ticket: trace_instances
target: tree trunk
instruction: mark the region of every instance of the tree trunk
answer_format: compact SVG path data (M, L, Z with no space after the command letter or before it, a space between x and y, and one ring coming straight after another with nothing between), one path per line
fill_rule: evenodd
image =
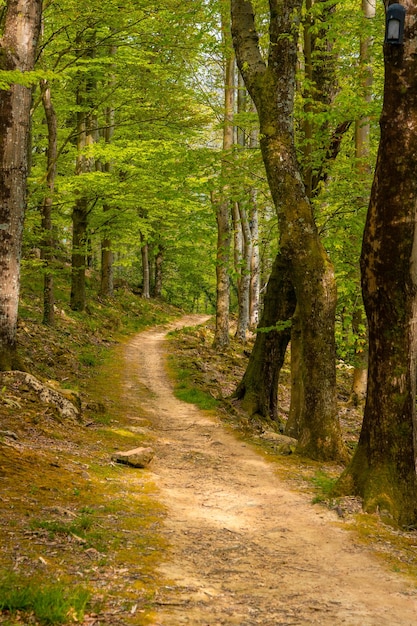
M259 320L260 294L260 265L259 242L259 225L256 189L250 190L250 198L249 223L251 235L252 251L250 273L250 300L249 323L252 330L256 328ZM252 132L250 140L250 145L252 148L257 147L258 143L256 133Z
M304 164L303 179L305 186L306 194L308 198L312 198L313 184L312 153L313 153L313 123L312 119L314 95L313 74L312 43L312 35L311 31L312 21L311 11L312 7L312 0L305 0L305 8L306 14L303 29L303 33L304 43L303 47L305 83L307 86L304 91L303 97L304 99L304 108L303 133L304 137L303 150L303 158Z
M54 239L53 235L52 216L53 197L55 184L57 155L57 116L52 102L49 84L45 80L41 80L41 87L42 99L48 130L47 169L46 180L48 189L48 193L45 197L43 202L41 211L42 219L42 229L41 258L44 263L43 318L43 323L50 326L54 326L54 285L53 274L51 270L51 262L53 258L53 247Z
M369 157L370 145L370 118L365 117L355 123L355 152L358 174L360 178L367 180L370 173ZM365 348L355 349L355 366L353 374L351 398L352 403L356 405L365 398L367 382L368 356L367 336ZM362 86L364 90L364 100L369 103L372 99L372 85L373 81L372 68L370 60L370 54L372 41L369 36L361 39L360 48L360 65L362 72ZM353 331L359 339L363 333L359 330L363 323L362 319L364 315L362 302L353 310ZM362 0L362 11L365 19L374 19L376 14L376 0ZM367 198L364 204L369 201ZM363 202L363 197L359 200Z
M368 320L369 334L369 361L368 390L363 423L358 446L350 465L340 480L339 491L355 493L363 497L365 511L378 510L386 514L388 519L401 525L415 527L417 522L416 444L417 439L416 420L417 291L417 232L416 225L417 203L417 86L415 78L417 72L416 37L417 0L404 0L402 4L407 10L403 45L384 44L385 68L384 102L380 121L381 135L376 167L364 235L361 259L363 297Z
M84 311L86 303L86 284L85 280L86 260L87 231L88 223L88 202L86 198L81 198L76 201L72 215L73 232L72 245L72 274L70 303L71 309L75 311Z
M100 292L100 296L105 297L109 297L113 296L114 290L114 276L113 265L114 255L112 249L112 242L110 238L104 237L101 242L101 273Z
M275 260L268 283L264 308L258 328L256 339L245 374L234 395L242 401L242 406L249 414L258 416L262 419L278 422L278 380L291 334L291 318L295 309L295 294L288 273L288 266L280 254Z
M293 122L295 75L297 59L297 29L293 27L301 12L302 0L270 1L270 44L268 64L263 60L258 43L252 4L246 0L232 0L232 31L239 68L258 111L260 123L260 144L266 171L280 226L280 251L296 295L300 319L302 347L302 369L304 405L300 421L301 427L298 448L300 453L315 459L340 459L345 457L336 410L335 335L334 335L336 292L333 268L321 243L313 217L310 203L306 195L295 153Z
M100 293L101 297L109 297L113 296L114 290L114 271L113 267L114 255L112 249L112 241L107 231L101 242L101 270ZM106 127L103 132L105 144L110 144L114 135L115 123L115 113L114 108L108 107L106 111ZM111 162L106 162L103 169L106 173L110 173L112 169ZM117 50L116 46L110 46L110 55L114 56ZM110 210L110 206L104 205L103 212L106 213ZM114 76L110 80L110 86L113 87L115 86Z
M257 197L251 188L248 193L248 201L245 203L241 201L235 203L236 218L234 218L234 223L239 224L239 252L240 256L238 264L235 260L235 268L239 277L238 282L238 316L236 336L240 341L245 342L247 337L247 332L250 325L250 308L252 291L251 290L251 277L253 258L253 252L252 233L246 205L251 202L252 198ZM238 72L238 80L237 109L238 113L245 113L247 109L247 105L248 97L246 88L240 72ZM237 142L242 150L246 149L250 138L245 135L244 129L237 127ZM256 207L250 207L251 212L256 212ZM236 242L235 244L235 255L236 253Z
M252 250L252 238L249 223L244 205L240 201L237 205L239 213L243 243L241 264L240 269L239 294L238 298L239 302L238 321L237 325L236 336L240 341L245 342L247 337L247 332L249 325L250 301L250 286L251 272Z
M155 274L154 297L159 299L162 295L163 274L162 270L163 266L164 253L163 248L160 244L158 250L155 257Z
M230 252L230 203L229 199L228 168L225 158L226 154L233 148L233 119L235 58L233 54L230 50L225 61L224 117L223 140L222 179L222 189L221 198L216 202L217 240L216 275L217 292L216 303L216 326L213 347L222 349L230 344L229 328L230 286L229 274ZM230 37L229 32L229 20L225 20L222 24L226 46Z
M84 189L77 199L73 210L72 275L70 305L73 310L84 311L86 303L86 293L85 274L87 259L87 249L89 202ZM76 174L80 175L95 170L95 160L85 154L85 150L94 143L96 136L96 121L94 115L94 105L90 99L96 82L89 76L85 80L81 80L77 93L77 104L79 108L77 115L77 153ZM95 33L92 33L89 41L83 43L87 45L86 58L94 58Z
M18 84L12 84L9 90L0 90L0 370L8 370L18 365L16 349L16 336L20 281L20 265L23 223L26 205L26 187L28 171L30 126L31 89ZM36 49L40 31L42 4L41 0L8 0L4 9L3 34L0 41L0 69L25 72L34 69Z
M146 299L150 299L150 280L149 257L149 251L147 242L145 242L142 233L141 238L142 244L141 248L142 268L143 283L142 292L142 298Z
M292 322L291 335L291 400L289 416L285 428L285 435L298 439L301 433L301 419L303 414L304 400L304 395L302 369L302 343L301 338L302 336L300 318L296 307Z

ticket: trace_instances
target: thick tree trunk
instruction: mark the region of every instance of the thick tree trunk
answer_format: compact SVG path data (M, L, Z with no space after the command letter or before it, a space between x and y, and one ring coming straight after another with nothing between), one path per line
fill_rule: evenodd
M28 164L30 125L31 89L14 83L9 90L0 90L0 370L11 369L18 364L16 349L16 338L18 307L20 284L20 265L23 223L26 205L26 186L28 171ZM42 4L41 0L8 0L4 10L3 33L0 43L0 69L26 72L34 68L36 49L40 31Z
M350 465L340 480L339 491L349 491L363 496L365 510L386 512L388 518L401 525L415 527L417 523L416 443L417 439L416 410L417 302L417 84L415 78L417 73L416 38L417 0L403 0L403 6L407 9L404 45L385 44L385 84L383 109L380 122L381 136L373 185L364 235L361 262L363 294L369 329L369 361L368 390L363 424L357 449Z
M288 265L279 254L274 263L269 280L265 300L265 305L258 328L255 344L251 354L246 372L234 395L241 400L243 408L252 416L258 416L262 419L271 420L278 423L278 378L285 357L285 353L291 336L291 318L295 309L295 294L288 273Z
M268 64L263 60L258 43L252 4L246 0L232 0L232 31L238 63L249 92L257 108L260 122L260 144L266 171L280 226L280 251L296 295L300 321L302 348L303 408L300 420L299 452L312 458L323 459L339 459L345 457L336 411L335 338L334 333L336 292L333 268L321 243L313 217L310 203L306 195L295 153L293 122L295 75L297 59L297 30L293 25L301 13L302 0L270 1L270 44Z
M52 214L53 198L55 183L57 155L57 116L52 101L50 88L47 81L42 80L41 85L42 99L48 130L47 171L46 180L48 189L48 193L44 199L41 211L42 217L42 230L41 257L44 263L43 318L43 323L50 326L54 326L54 283L53 274L51 270L51 262L53 258L53 247L54 239L53 235Z

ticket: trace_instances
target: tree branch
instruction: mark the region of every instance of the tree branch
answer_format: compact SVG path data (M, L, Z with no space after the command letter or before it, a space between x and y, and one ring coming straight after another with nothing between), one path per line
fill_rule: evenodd
M259 44L259 37L256 28L254 11L251 0L232 0L231 5L231 24L233 41L236 54L237 64L248 88L249 92L253 92L253 86L257 78L265 73L266 69L266 65L261 54Z

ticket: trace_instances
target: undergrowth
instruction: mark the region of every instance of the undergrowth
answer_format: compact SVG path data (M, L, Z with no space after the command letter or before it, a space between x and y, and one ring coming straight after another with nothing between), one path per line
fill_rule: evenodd
M50 626L83 621L85 611L91 595L88 589L81 586L69 587L67 583L60 582L56 583L44 583L35 579L31 579L13 572L3 572L0 576L0 611L10 616L4 624L21 624L22 613L33 616L41 625Z
M42 324L42 279L26 265L23 269L18 332L19 355L26 370L56 389L77 391L82 402L83 420L77 423L65 421L45 405L27 388L13 383L0 389L0 473L2 507L0 513L0 622L1 626L95 623L111 626L115 623L147 625L152 622L152 600L160 584L157 567L167 546L159 531L166 512L155 497L156 488L143 470L130 471L111 462L113 452L126 446L149 444L149 437L129 430L125 415L141 415L140 402L126 396L123 381L125 364L123 349L126 338L147 327L165 323L181 315L179 310L160 301L144 300L123 285L112 298L98 299L94 282L89 280L86 312L73 312L69 306L69 282L57 276L55 324L52 328Z

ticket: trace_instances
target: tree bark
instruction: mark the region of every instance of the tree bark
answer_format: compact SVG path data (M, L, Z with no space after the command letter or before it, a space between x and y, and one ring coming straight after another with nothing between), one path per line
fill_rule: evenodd
M164 251L163 246L158 245L157 252L155 256L155 272L154 293L154 297L159 299L162 295L163 275L163 271Z
M29 163L30 114L31 104L31 89L18 84L12 84L9 90L0 90L0 370L8 370L19 364L16 349L16 338L18 307L20 284L20 265L23 223L26 205L26 188ZM40 33L42 4L41 0L10 0L6 3L2 37L0 41L0 69L27 72L34 68L37 45Z
M304 400L303 392L302 359L302 343L301 338L302 336L300 318L296 307L292 321L291 336L291 401L289 414L285 429L285 435L298 439L301 433L301 419L303 414Z
M228 176L228 167L224 157L231 151L233 144L233 121L235 60L233 52L228 50L229 38L229 20L223 20L224 42L226 51L225 68L224 113L222 173L222 191L221 196L215 204L216 208L217 234L216 282L217 286L216 307L216 326L213 347L222 349L230 344L229 328L230 286L229 272L231 235L230 234L230 208Z
M249 227L250 226L252 249L250 283L250 329L255 329L259 320L260 294L260 265L259 242L259 222L258 217L257 194L256 189L252 188L250 192ZM252 131L250 135L249 144L251 149L259 146L257 131Z
M72 219L73 223L72 266L70 306L73 310L84 311L86 304L86 284L85 273L87 261L87 249L89 201L84 188L79 194L75 202ZM85 80L81 80L77 93L77 104L79 108L77 115L77 153L76 174L80 175L95 170L95 160L86 154L86 149L94 143L96 138L96 121L94 115L94 105L90 99L94 89L94 80L88 75ZM87 46L85 54L85 58L94 58L95 32L89 34L89 39L82 43Z
M141 247L142 269L142 276L143 280L142 287L142 298L146 299L150 299L150 279L149 256L149 252L148 243L144 239L143 235L141 233L141 240L142 244Z
M104 297L104 298L113 296L114 290L114 270L113 266L114 256L112 249L112 240L108 237L104 237L101 242L101 271L100 292L100 296ZM106 211L106 208L102 209Z
M54 326L54 281L53 274L51 270L51 262L53 258L53 247L54 239L53 234L52 215L53 197L55 185L57 155L58 151L57 144L57 116L52 102L50 86L47 81L42 80L41 85L42 99L48 130L47 169L46 180L48 192L43 201L41 210L42 224L41 258L44 263L43 318L43 323L50 326Z
M280 250L296 295L300 319L302 347L302 371L304 399L298 448L300 453L315 459L340 459L345 457L336 409L335 337L334 333L336 298L334 271L320 240L297 162L294 142L293 115L296 64L297 60L297 20L300 16L302 0L270 1L270 44L267 64L263 59L259 48L252 4L246 0L232 0L232 33L239 67L258 112L260 124L260 144L268 180L278 217L280 230Z
M278 384L279 374L284 361L286 351L291 335L291 318L294 312L296 304L294 290L290 281L287 262L278 254L275 260L267 286L264 309L259 324L255 342L245 374L234 395L242 401L242 407L252 416L257 416L266 421L271 420L279 425L278 406Z
M109 297L113 296L114 290L114 267L113 269L114 254L112 248L112 241L107 231L101 242L101 270L100 293L101 297ZM114 135L115 125L115 112L113 107L108 107L106 111L106 127L103 132L105 144L110 144ZM113 168L109 161L104 164L104 171L109 174ZM116 46L111 46L109 51L111 56L115 55L117 50ZM104 214L110 210L110 206L103 205ZM110 86L113 87L115 86L114 76L110 80Z
M366 181L370 174L369 154L370 148L370 122L369 117L365 117L355 122L355 154L358 172L358 176ZM368 362L368 337L366 335L366 347L355 348L355 366L353 374L351 397L352 404L356 405L365 398L366 394ZM365 102L370 103L372 99L372 89L373 77L370 57L372 42L371 37L364 37L360 43L360 66L362 73L362 84ZM363 339L365 334L359 329L364 326L362 318L364 314L361 300L353 310L353 331L359 339ZM376 14L376 0L362 0L362 12L365 19L374 19ZM364 203L368 204L368 197ZM360 203L365 199L361 198Z
M415 79L417 68L416 43L417 0L403 0L402 4L407 10L403 45L384 44L385 70L384 103L380 121L381 135L376 167L364 235L361 259L362 285L369 330L369 362L368 389L363 424L357 449L350 465L340 480L338 490L362 495L365 510L384 512L388 519L403 526L417 526L416 443L417 439L416 418L417 294L417 83Z
M236 204L239 212L239 220L241 225L242 239L242 258L240 270L239 295L239 307L237 328L236 332L236 336L241 342L245 342L247 337L247 332L249 325L250 301L250 286L251 272L252 250L252 240L250 228L246 210L242 202Z

